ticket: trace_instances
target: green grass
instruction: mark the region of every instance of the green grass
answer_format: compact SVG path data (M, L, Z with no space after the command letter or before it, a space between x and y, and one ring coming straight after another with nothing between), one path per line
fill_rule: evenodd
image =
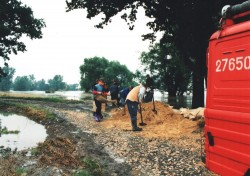
M103 174L102 175L102 170L100 164L95 160L91 158L84 158L82 161L85 167L85 169L77 171L74 176L102 176Z
M82 98L84 100L93 100L93 96L91 95L87 95Z
M37 156L39 154L39 150L36 148L32 148L31 151L31 155L33 156Z
M27 115L23 112L30 113L30 112L36 116L40 116L41 118L41 114L47 119L54 120L56 119L56 115L48 110L43 108L37 107L35 105L31 104L12 103L8 102L1 102L0 105L0 109L4 110L9 107L15 107L16 109L15 111L14 109L14 114L17 110L17 113L22 112L22 114ZM33 111L35 112L32 112Z
M21 131L15 130L9 130L5 127L0 130L0 134L17 134Z
M19 176L20 176L26 173L26 169L24 168L20 168L22 167L16 169L16 175Z

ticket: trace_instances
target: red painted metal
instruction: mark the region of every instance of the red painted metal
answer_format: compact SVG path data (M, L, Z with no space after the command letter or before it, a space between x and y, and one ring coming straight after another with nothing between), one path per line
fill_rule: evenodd
M208 82L205 115L205 133L206 139L205 143L206 157L206 167L210 170L222 176L244 176L250 168L250 21L246 21L241 23L228 26L226 26L220 31L215 32L210 39L207 57L208 77Z

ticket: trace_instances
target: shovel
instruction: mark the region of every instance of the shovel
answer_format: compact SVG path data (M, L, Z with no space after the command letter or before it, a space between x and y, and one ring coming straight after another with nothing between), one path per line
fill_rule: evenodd
M141 119L141 123L139 123L140 126L144 126L147 125L147 124L143 122L142 112L141 103L139 103L140 107L140 111Z
M152 97L153 103L153 107L152 111L156 114L157 114L157 110L155 108L154 95L153 93L153 99Z

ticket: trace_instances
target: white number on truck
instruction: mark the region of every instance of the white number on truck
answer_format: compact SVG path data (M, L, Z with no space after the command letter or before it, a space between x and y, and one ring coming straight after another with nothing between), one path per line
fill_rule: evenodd
M233 58L227 59L229 58L219 59L216 61L216 72L223 72L227 70L232 71L239 70L237 71L244 70L250 70L250 56L242 57L244 56L238 56L240 57Z

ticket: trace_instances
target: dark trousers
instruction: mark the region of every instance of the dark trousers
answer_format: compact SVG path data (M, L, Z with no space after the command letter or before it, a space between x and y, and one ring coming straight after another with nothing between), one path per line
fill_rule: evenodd
M101 112L102 104L101 102L95 99L94 99L96 107L96 115L97 115L101 116Z
M111 100L116 100L117 101L117 105L119 105L119 98L117 93L111 93ZM114 106L114 103L113 104Z
M131 119L131 121L136 121L137 119L138 104L138 102L134 102L134 101L127 100L126 102L128 109Z

